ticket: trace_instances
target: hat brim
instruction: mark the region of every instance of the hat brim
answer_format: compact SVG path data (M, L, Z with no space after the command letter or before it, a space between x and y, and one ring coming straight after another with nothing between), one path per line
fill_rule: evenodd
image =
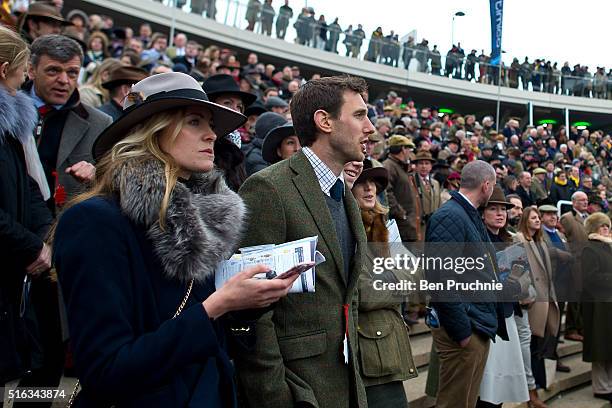
M515 205L509 202L505 201L504 201L491 200L487 202L487 206L490 204L496 204L503 205L505 206L507 210L511 209L515 207Z
M125 110L122 116L103 131L94 144L92 151L93 157L97 161L105 154L112 149L113 146L127 136L132 128L142 123L155 114L172 109L193 106L200 106L210 108L215 126L214 132L217 136L222 137L232 132L246 122L247 118L243 115L226 107L211 102L196 98L182 97L170 96L172 97L161 97L136 105Z
M108 90L112 89L121 85L127 84L130 85L136 84L136 83L145 78L144 76L143 78L137 79L119 79L105 82L101 84L102 87Z
M388 177L388 171L383 167L373 167L368 169L363 170L359 177L355 180L354 185L358 184L363 183L368 180L373 180L382 191L387 187L389 182Z
M258 115L268 112L268 111L265 107L261 106L251 106L247 108L246 107L244 114L245 116Z
M240 97L244 104L246 108L257 100L257 96L251 93L240 91L227 91L219 90L221 91L207 92L208 99L213 99L221 95L225 94L236 95Z
M414 163L416 163L420 161L428 161L432 163L432 165L437 163L437 160L436 160L432 158L420 158L416 157L411 161Z
M282 159L277 153L277 149L285 138L296 135L295 130L291 124L279 126L271 130L265 137L262 146L262 156L265 161L272 164L282 160Z

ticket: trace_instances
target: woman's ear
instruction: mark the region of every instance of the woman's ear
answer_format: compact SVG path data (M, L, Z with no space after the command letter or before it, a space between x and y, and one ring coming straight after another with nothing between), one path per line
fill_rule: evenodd
M9 62L5 62L1 64L0 65L0 79L5 80L7 79L8 75L9 66Z

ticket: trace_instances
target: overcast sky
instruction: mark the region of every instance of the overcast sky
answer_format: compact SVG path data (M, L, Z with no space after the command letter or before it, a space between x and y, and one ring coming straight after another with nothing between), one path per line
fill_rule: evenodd
M504 61L509 64L515 55L521 62L525 56L529 56L531 62L534 58L545 58L562 65L564 61L569 61L572 67L576 62L588 66L592 73L598 65L612 68L612 46L610 41L612 8L612 0L582 0L575 2L552 0L505 0L504 8L502 49L506 51ZM296 16L305 4L314 8L316 17L323 13L330 24L336 16L342 28L359 23L363 24L368 37L377 26L381 26L385 34L394 29L401 37L413 30L417 30L417 39L427 38L431 47L436 43L444 56L451 44L452 15L459 10L467 15L455 18L454 39L460 42L467 54L472 48L489 54L491 48L489 6L488 0L294 0L289 0ZM223 22L226 0L218 1L219 19ZM277 10L283 4L283 0L273 0L273 7ZM291 30L287 38L293 39L295 33ZM246 25L243 15L238 24ZM245 5L249 0L238 0ZM344 52L344 46L340 44L339 49Z

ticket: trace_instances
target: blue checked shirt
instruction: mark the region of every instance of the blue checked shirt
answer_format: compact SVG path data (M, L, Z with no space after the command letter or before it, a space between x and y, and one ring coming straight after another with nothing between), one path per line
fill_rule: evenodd
M341 172L340 176L336 177L329 167L308 147L303 147L302 151L305 155L309 161L312 167L319 182L322 192L328 196L330 196L330 190L337 180L339 180L344 184L343 172ZM343 192L344 195L344 189Z

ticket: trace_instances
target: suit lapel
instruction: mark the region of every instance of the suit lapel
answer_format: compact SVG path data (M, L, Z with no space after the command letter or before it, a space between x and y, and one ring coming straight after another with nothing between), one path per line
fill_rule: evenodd
M81 140L85 135L89 127L89 123L78 115L71 111L70 111L67 117L61 138L60 146L58 152L56 168L60 168ZM76 163L68 163L72 165Z
M308 159L301 151L290 158L290 166L296 174L293 178L293 182L315 222L320 233L319 238L325 242L331 253L338 272L346 285L347 283L344 271L342 254L335 228L333 219L325 201L324 194L321 189L318 180Z

